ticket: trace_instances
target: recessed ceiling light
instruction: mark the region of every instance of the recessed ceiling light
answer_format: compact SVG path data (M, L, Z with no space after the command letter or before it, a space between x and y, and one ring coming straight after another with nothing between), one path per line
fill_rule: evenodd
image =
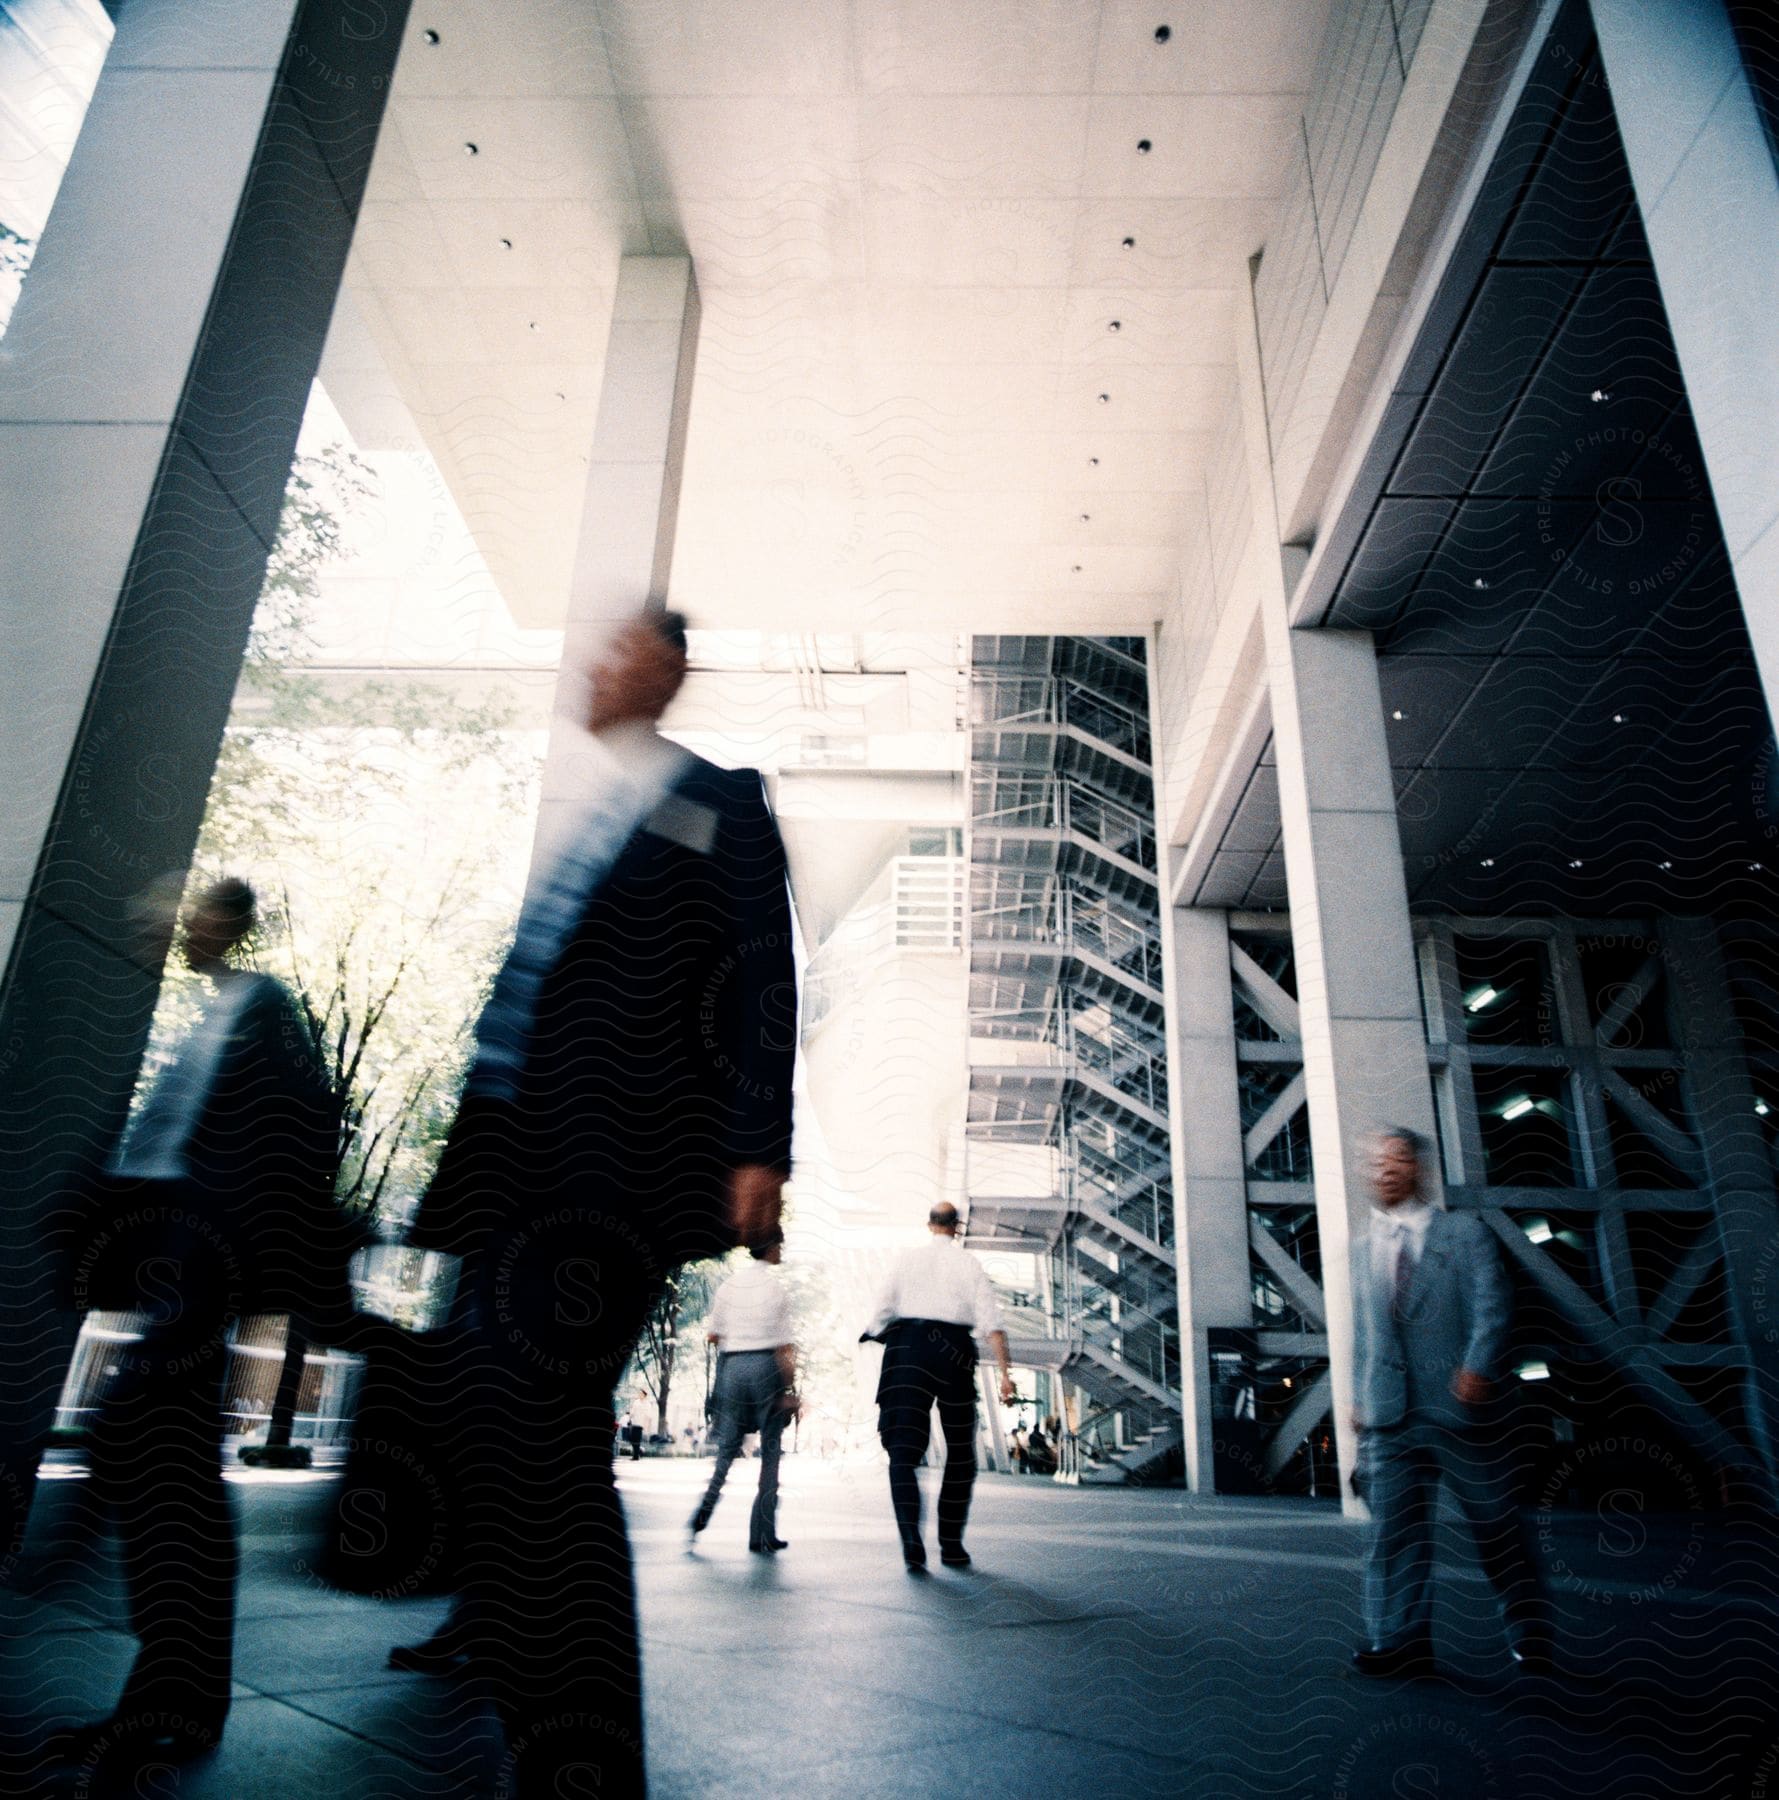
M1622 724L1626 722L1626 715L1621 712L1612 715L1612 722L1616 724Z
M509 238L502 237L498 241L500 247L504 250L510 251L513 247L513 241Z
M1568 866L1571 870L1578 870L1583 867L1582 859L1570 859Z
M1082 523L1090 522L1091 518L1091 514L1087 513L1081 513L1080 518Z
M1597 388L1590 393L1590 401L1597 404L1610 400L1610 391L1601 388Z
M528 322L528 330L534 332L539 331L539 324L536 320Z
M441 42L438 30L428 29L422 33L424 43L430 46L436 46Z
M1404 718L1404 712L1399 709L1392 711L1391 718L1396 721L1402 721Z
M1513 1098L1503 1108L1499 1116L1505 1121L1514 1121L1534 1111L1536 1103L1531 1097L1523 1094Z
M1473 589L1480 591L1486 591L1489 587L1489 582L1484 578L1479 576L1472 581Z
M1100 459L1096 456L1091 456L1087 459L1088 467L1099 467Z
M1127 251L1132 250L1136 247L1136 239L1132 236L1126 236L1121 241L1121 247Z
M1762 872L1764 865L1758 861L1750 864L1749 867L1750 872Z
M1157 43L1164 44L1171 39L1171 27L1163 23L1155 29L1154 38Z
M557 391L554 397L559 402L566 402L567 396L565 392L561 391Z
M1483 858L1480 866L1486 869L1495 867L1495 858Z
M1152 141L1146 138L1139 140L1136 147L1139 154L1147 154L1151 152L1152 148Z
M1109 393L1101 392L1097 397L1098 404L1108 404L1110 399Z
M1662 871L1671 871L1673 867L1672 860L1663 860L1659 866Z
M1108 331L1115 334L1120 332L1122 328L1122 320L1114 319L1109 321L1107 327Z
M464 149L466 154L472 157L479 155L479 146L474 142L465 142Z
M1078 564L1071 565L1071 572L1077 574L1082 572L1082 565Z

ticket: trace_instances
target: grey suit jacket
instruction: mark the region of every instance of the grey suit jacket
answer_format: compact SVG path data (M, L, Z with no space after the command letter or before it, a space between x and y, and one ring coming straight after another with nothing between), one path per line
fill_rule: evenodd
M1458 1426L1475 1422L1476 1412L1451 1394L1450 1381L1460 1368L1497 1380L1507 1348L1511 1326L1511 1289L1491 1230L1475 1215L1435 1209L1428 1223L1423 1251L1398 1321L1393 1315L1388 1283L1373 1281L1371 1235L1360 1236L1351 1247L1355 1322L1355 1411L1362 1428L1383 1428L1410 1422Z

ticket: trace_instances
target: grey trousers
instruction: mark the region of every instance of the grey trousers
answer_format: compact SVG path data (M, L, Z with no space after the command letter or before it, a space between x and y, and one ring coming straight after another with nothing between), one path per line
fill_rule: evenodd
M1412 1423L1363 1433L1360 1456L1360 1490L1374 1514L1374 1529L1365 1560L1363 1594L1369 1644L1390 1647L1431 1638L1435 1508L1439 1481L1444 1480L1475 1539L1479 1559L1502 1604L1513 1639L1547 1628L1547 1604L1515 1499L1511 1458L1494 1433Z
M718 1451L712 1477L690 1523L695 1532L708 1525L745 1435L756 1430L760 1436L760 1481L750 1520L749 1543L752 1548L768 1547L775 1539L781 1440L789 1414L780 1402L785 1386L775 1350L724 1353L719 1361L713 1397L718 1421Z

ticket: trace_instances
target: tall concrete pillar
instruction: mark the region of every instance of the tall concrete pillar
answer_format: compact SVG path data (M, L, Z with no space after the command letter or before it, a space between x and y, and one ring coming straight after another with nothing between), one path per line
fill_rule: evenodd
M1779 289L1779 172L1724 0L1591 0L1600 51L1655 269L1770 709L1779 712L1779 462L1771 452L1771 422L1779 413L1779 327L1773 300Z
M611 627L645 607L664 609L671 564L700 321L699 294L690 258L637 256L621 259L586 490L534 852L534 868L552 849L564 808L584 794L587 784L583 727L589 696L585 670Z
M1276 755L1314 1173L1336 1438L1346 1510L1361 1511L1345 1480L1353 1465L1353 1310L1349 1246L1369 1231L1369 1202L1360 1172L1366 1138L1379 1124L1394 1123L1434 1137L1435 1119L1398 827L1375 657L1369 633L1294 628L1289 605L1304 553L1280 544L1259 347L1250 303L1238 334L1238 366L1254 523L1266 671Z
M1208 1336L1217 1327L1248 1328L1252 1323L1251 1277L1237 1059L1227 915L1219 910L1163 906L1172 1172L1174 1195L1184 1448L1187 1483L1194 1492L1215 1492L1216 1476Z
M114 1136L124 1116L158 988L159 957L140 948L131 914L144 889L190 860L302 419L350 243L406 15L407 0L370 7L341 0L130 0L0 351L0 1025L0 1367L0 1504L21 1512L72 1332L48 1302L53 1231L72 1176Z

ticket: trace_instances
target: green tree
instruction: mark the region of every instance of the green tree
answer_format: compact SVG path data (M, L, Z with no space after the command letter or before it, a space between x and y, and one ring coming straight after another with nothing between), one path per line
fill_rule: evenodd
M669 1397L682 1352L690 1352L695 1360L699 1347L690 1341L707 1316L723 1271L722 1261L712 1259L685 1265L670 1277L649 1313L631 1359L630 1379L639 1381L657 1408L656 1435L666 1435Z
M493 701L468 706L421 680L328 679L309 665L314 612L324 571L343 556L347 520L371 493L372 471L338 447L296 461L249 639L243 675L215 768L194 862L195 880L242 873L259 889L262 925L247 949L251 960L291 985L336 1095L341 1123L335 1199L369 1233L425 1188L453 1111L472 1024L502 953L522 888L539 760L531 735L515 731L507 709ZM291 1322L268 1444L288 1445L306 1347L302 1322ZM191 1017L197 978L170 965L156 1037L163 1042Z

